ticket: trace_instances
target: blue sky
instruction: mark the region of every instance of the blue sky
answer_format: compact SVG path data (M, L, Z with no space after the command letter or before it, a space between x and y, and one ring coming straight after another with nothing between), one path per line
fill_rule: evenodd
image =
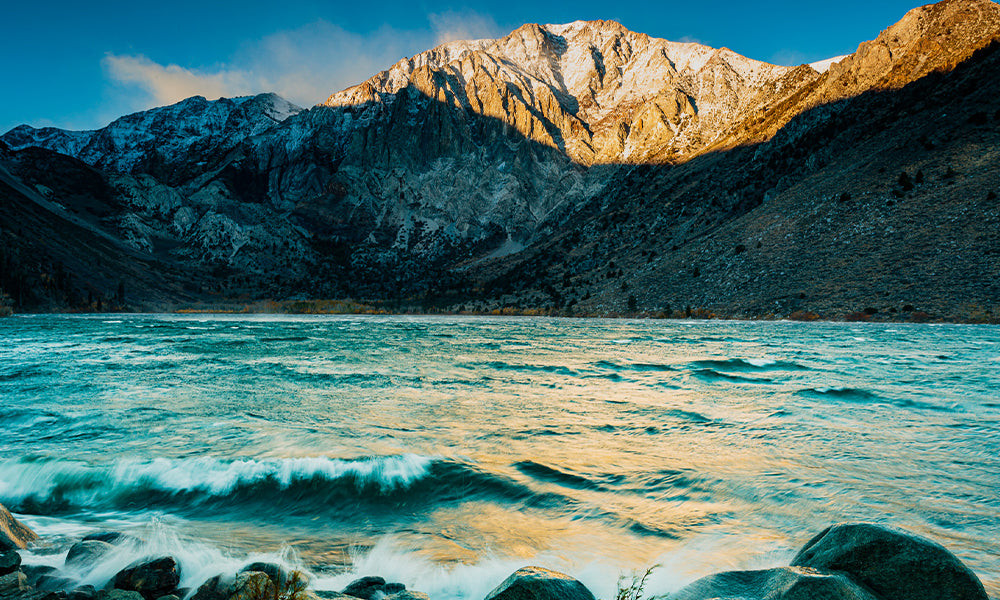
M199 94L210 98L274 91L305 107L323 101L331 93L361 81L395 61L452 39L501 36L526 22L563 23L579 19L615 19L631 29L657 37L724 46L752 58L783 64L798 64L853 52L860 42L871 39L917 4L915 0L842 0L836 2L701 0L632 3L612 0L508 0L502 3L471 4L432 0L336 1L307 0L222 2L183 0L153 3L130 1L66 1L6 2L0 38L0 76L5 83L0 99L0 133L22 123L78 129L99 127L122 115Z

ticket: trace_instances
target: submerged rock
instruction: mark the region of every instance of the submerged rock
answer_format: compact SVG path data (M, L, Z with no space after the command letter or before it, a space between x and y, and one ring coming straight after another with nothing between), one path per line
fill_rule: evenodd
M858 585L841 573L826 573L803 567L783 567L766 570L725 572L711 575L698 580L670 596L671 600L706 600L720 598L738 598L742 600L878 600L871 592Z
M987 595L982 584L972 571L940 544L896 528L866 523L845 523L829 527L809 541L792 561L792 565L845 572L885 600L987 600Z
M138 592L147 600L155 600L176 590L180 580L180 569L174 557L167 556L134 564L118 573L114 579L114 588Z
M564 574L539 567L524 567L515 572L487 595L486 600L595 600L593 594L581 583L577 580Z
M29 543L38 539L37 534L13 517L14 516L0 503L0 551L18 549L25 549Z
M13 550L7 550L9 551L0 552L0 576L19 570L21 563L21 558L19 553Z
M98 540L84 540L73 545L68 552L65 561L65 565L91 565L96 562L101 557L113 550L114 546L110 543Z

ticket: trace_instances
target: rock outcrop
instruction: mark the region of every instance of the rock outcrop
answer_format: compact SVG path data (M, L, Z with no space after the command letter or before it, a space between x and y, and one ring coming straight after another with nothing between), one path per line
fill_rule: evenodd
M647 311L666 314L691 305L707 314L741 317L816 312L830 319L871 307L883 314L926 300L915 312L962 320L1000 305L995 262L980 249L993 247L995 224L997 87L990 42L1000 36L1000 7L988 0L948 0L912 10L856 52L821 68L772 66L722 49L655 39L607 21L523 26L501 39L450 43L402 61L311 109L301 110L272 95L209 102L199 98L121 118L100 131L76 132L20 127L4 135L0 144L0 247L5 248L0 285L20 309L170 308L171 304L293 298L359 298L387 304L482 311L532 309L592 314ZM907 190L895 185L902 171L926 181Z
M676 594L670 596L672 600L703 600L717 598L739 598L747 600L878 600L872 593L843 574L818 571L800 567L784 567L767 570L723 572L706 577L686 587Z
M7 508L0 504L0 551L26 548L28 544L38 539L38 536L29 528L13 517Z
M9 550L0 552L0 577L19 570L21 565L21 558L19 553L13 550Z
M671 596L677 600L706 600L718 598L740 598L748 600L926 600L935 599L988 600L982 584L972 572L945 548L934 542L895 528L867 523L846 523L829 527L809 541L793 559L792 566L760 571L733 571L708 576L693 583Z
M539 567L524 567L512 574L487 595L486 600L594 600L593 594L581 583L575 579L564 574Z
M982 584L971 570L943 546L932 541L895 528L865 523L848 523L835 525L823 531L807 543L792 561L792 566L843 572L873 591L883 600L928 600L946 598L957 600L988 600Z
M151 560L141 561L117 573L113 581L113 587L122 590L138 592L146 600L155 600L176 590L180 580L180 568L175 559L169 555Z

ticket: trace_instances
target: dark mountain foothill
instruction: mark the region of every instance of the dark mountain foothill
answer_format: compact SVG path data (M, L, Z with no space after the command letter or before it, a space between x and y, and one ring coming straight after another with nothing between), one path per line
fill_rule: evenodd
M650 38L608 21L523 26L502 39L449 43L409 58L305 111L272 94L212 101L200 97L120 118L99 131L76 132L20 126L0 137L0 306L22 311L291 308L293 301L331 299L372 310L817 319L997 322L1000 310L1000 6L988 0L948 0L914 9L851 55L832 62L786 67L759 62L722 49Z

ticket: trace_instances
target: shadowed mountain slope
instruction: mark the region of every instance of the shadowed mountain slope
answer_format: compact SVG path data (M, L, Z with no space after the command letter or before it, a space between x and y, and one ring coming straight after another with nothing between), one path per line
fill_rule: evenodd
M720 50L650 38L605 21L552 26L526 25L502 39L450 43L402 62L304 112L271 95L213 102L197 99L123 118L102 131L77 133L19 127L1 138L13 149L0 158L10 182L4 196L51 214L69 233L55 236L52 228L12 236L20 217L11 212L0 224L5 242L22 255L76 239L82 205L101 204L83 228L112 241L154 283L129 285L135 307L174 301L304 297L340 297L456 308L542 308L600 313L694 307L730 316L812 310L833 317L857 311L919 309L948 318L976 318L1000 303L995 281L995 213L997 60L990 41L1000 33L1000 8L987 0L950 0L919 8L822 74L809 66L775 67ZM37 169L54 151L74 155L92 167ZM73 271L82 291L96 276L83 266ZM53 294L23 306L59 305ZM21 268L37 288L45 278Z

